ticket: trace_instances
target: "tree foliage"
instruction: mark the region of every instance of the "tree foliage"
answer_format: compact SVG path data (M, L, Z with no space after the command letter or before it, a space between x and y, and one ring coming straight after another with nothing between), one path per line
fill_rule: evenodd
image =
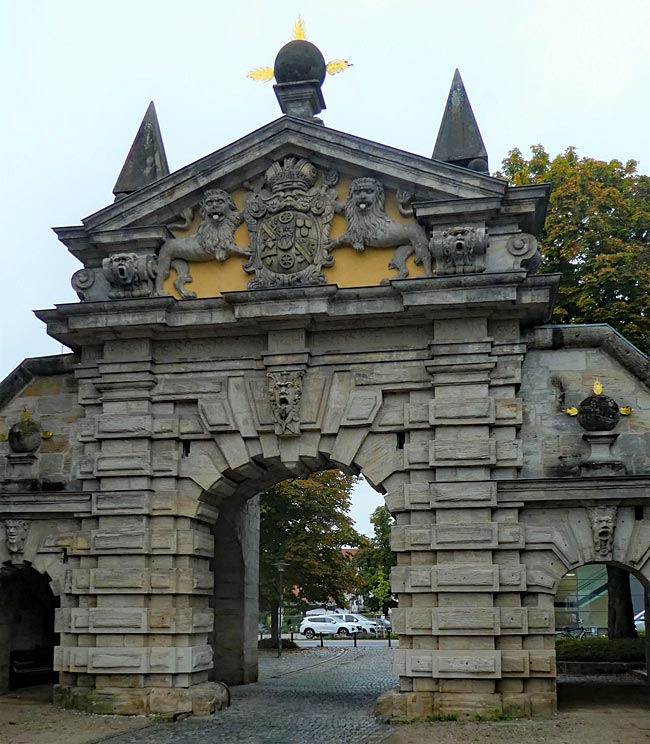
M285 601L295 601L296 597L313 602L325 602L330 599L342 604L344 592L355 591L358 585L356 570L350 559L341 553L341 547L358 545L362 538L355 530L349 512L351 504L350 494L357 479L338 470L330 470L312 474L309 478L287 480L269 489L260 496L260 608L273 610L278 604L278 572L275 564L279 559L286 562L283 583Z
M390 588L390 569L396 564L396 558L390 547L390 533L394 520L387 509L383 506L379 506L372 514L371 521L373 525L374 535L362 545L357 555L357 564L359 568L359 575L363 583L362 590L366 607L371 610L386 613L390 607L396 606L397 602Z
M560 273L562 277L553 320L562 323L608 323L647 354L650 350L650 189L650 177L637 173L637 162L631 159L624 164L617 160L607 162L579 156L572 146L552 159L540 144L531 147L531 157L527 160L518 149L511 149L498 174L516 185L547 182L552 186L546 221L542 236L543 272ZM625 571L608 566L609 638L632 637L636 636L628 575Z
M498 174L516 185L548 183L552 186L546 223L542 236L543 272L561 273L562 278L553 320L562 323L608 323L645 352L650 350L650 218L650 177L637 173L637 162L631 159L624 164L616 159L606 162L579 156L572 146L552 159L541 144L531 147L531 157L527 160L518 149L511 149Z

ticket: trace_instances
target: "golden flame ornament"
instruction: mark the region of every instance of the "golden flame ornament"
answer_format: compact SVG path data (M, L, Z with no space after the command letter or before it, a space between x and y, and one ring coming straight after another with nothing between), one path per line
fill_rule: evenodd
M274 68L269 66L254 68L247 72L246 77L258 82L269 82L274 79ZM329 75L334 75L344 71L353 66L349 59L334 59L326 64L326 70ZM292 34L292 40L307 40L307 35L305 23L300 14L293 27Z

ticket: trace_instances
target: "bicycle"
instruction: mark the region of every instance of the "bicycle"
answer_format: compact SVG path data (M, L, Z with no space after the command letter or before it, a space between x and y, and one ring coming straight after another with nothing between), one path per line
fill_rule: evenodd
M589 631L580 624L573 626L561 626L556 628L556 636L578 639L582 639L589 635Z

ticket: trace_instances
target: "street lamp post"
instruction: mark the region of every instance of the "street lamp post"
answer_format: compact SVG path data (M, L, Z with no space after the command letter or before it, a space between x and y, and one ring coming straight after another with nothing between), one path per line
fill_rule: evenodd
M275 566L278 572L279 597L278 606L278 658L281 658L282 654L282 620L283 598L283 574L288 564L285 561L279 560L275 562Z

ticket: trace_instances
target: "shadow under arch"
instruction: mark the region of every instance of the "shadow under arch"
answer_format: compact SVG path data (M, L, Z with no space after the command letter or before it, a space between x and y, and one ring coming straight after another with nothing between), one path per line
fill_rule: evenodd
M633 566L617 560L603 561L590 561L570 566L567 572L556 581L554 588L556 626L559 637L566 636L586 639L595 635L607 636L609 619L608 566L619 568L629 576L637 580L642 594L628 611L634 614L643 609L648 616L650 597L650 581L644 572ZM647 709L648 693L647 679L613 672L608 675L605 667L601 666L599 673L590 675L586 669L576 676L571 665L558 662L557 701L560 710L638 705ZM646 633L644 641L646 670L650 659L650 636ZM633 602L637 593L632 589Z
M309 464L302 462L289 466L279 461L252 463L253 471L249 465L228 473L200 496L200 500L214 509L216 516L212 524L214 540L214 554L212 565L214 584L212 602L214 625L210 640L215 660L209 678L233 685L252 683L258 679L258 619L260 512L260 493L287 479L305 478L316 472L337 469L349 475L361 475L361 468L354 464L346 465L324 457ZM380 494L385 491L368 481Z
M29 563L18 565L2 565L0 571L0 693L19 687L54 681L53 662L54 650L58 643L58 635L55 631L55 614L60 602L56 588L47 572L41 572Z

